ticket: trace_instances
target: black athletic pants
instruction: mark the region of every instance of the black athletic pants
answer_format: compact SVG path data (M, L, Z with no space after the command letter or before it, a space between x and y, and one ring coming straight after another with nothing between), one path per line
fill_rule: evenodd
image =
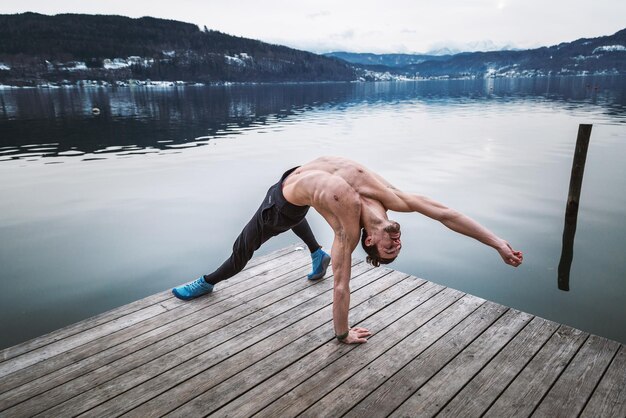
M253 253L265 242L272 237L291 229L297 236L303 240L312 253L321 247L317 242L305 217L310 206L297 206L290 203L284 198L282 191L282 184L285 178L298 167L296 167L285 172L278 183L270 187L262 204L235 241L232 254L219 268L212 273L204 276L205 280L210 284L214 284L231 277L241 271L252 257Z

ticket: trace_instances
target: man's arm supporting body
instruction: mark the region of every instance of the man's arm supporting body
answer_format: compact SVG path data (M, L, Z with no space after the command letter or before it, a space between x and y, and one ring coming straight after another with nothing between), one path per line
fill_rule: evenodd
M329 185L326 193L320 199L315 207L331 226L334 232L334 238L331 251L332 266L334 279L333 298L333 321L335 334L339 336L348 332L347 337L341 340L346 343L363 343L367 341L365 337L371 335L367 329L358 327L349 328L350 289L351 267L352 253L358 244L360 236L360 223L361 201L358 194L342 179L335 177Z
M334 284L333 293L333 322L335 331L335 335L340 336L348 332L348 336L341 340L346 343L363 343L368 341L364 338L372 334L366 329L358 327L350 328L348 316L350 305L350 287L351 265L351 255L356 245L350 242L343 233L339 234L336 233L331 252L331 257L333 265Z

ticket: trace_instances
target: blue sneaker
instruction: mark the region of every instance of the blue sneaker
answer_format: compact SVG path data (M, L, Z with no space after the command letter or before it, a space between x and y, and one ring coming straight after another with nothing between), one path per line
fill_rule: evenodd
M322 278L325 274L328 267L330 263L331 259L330 255L325 252L320 248L311 254L312 262L312 272L307 275L308 280L317 280Z
M205 281L203 276L200 276L198 279L188 284L173 288L172 293L178 298L184 300L188 300L193 299L208 293L212 292L214 286L210 284Z

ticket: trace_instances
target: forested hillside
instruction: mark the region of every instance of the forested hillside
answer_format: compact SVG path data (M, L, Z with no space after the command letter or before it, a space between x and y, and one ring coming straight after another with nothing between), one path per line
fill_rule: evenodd
M15 15L0 15L0 82L9 80L26 82L31 79L72 80L88 78L111 80L132 79L179 80L203 82L230 81L315 81L354 79L354 70L344 61L255 40L232 36L205 28L201 30L193 24L147 17L136 19L119 16L65 14L50 16L32 13Z

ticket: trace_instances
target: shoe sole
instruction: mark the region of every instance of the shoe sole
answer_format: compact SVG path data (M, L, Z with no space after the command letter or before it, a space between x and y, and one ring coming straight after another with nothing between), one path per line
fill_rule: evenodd
M313 281L318 280L324 277L331 260L331 257L325 257L322 261L322 271L319 273L310 277L307 277L307 279Z
M194 299L191 297L185 297L177 292L176 289L172 289L172 294L177 298L183 300L189 300Z
M194 299L208 294L213 292L209 292L196 296L192 296L190 297L184 296L178 293L174 287L172 290L172 294L177 298L186 301Z

